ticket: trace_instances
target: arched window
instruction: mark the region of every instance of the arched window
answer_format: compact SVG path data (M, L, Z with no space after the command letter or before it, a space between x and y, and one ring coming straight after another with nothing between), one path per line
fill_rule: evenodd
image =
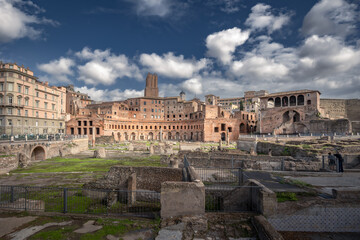
M290 96L290 106L296 106L296 97L294 96Z
M298 102L297 100L297 105L304 105L304 96L303 95L299 95L297 98Z
M307 100L307 105L311 105L311 100Z
M269 98L267 102L267 108L273 108L274 106L274 99L273 98Z
M275 98L275 107L281 107L281 101L280 97L276 97L278 98Z
M287 107L288 105L288 97L283 97L282 100L282 105L283 107Z

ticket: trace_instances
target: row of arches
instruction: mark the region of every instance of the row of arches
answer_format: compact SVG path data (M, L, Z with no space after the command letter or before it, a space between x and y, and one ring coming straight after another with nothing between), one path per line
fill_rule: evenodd
M165 140L174 140L181 141L179 140L192 141L202 141L203 139L203 134L202 132L198 132L180 133L180 132L154 133L152 132L146 133L126 132L122 133L119 132L115 134L113 133L116 138L117 141L127 141L148 140L161 140L161 138Z
M299 95L297 96L289 96L291 97L285 96L283 97L269 98L267 102L267 106L268 108L279 107L298 106L304 106L305 104L305 100L304 95ZM311 105L311 100L307 100L307 105Z
M165 125L161 126L155 125L130 125L110 124L105 124L105 126L107 129L118 130L131 130L129 129L138 130L161 130L159 129L168 130L187 130L198 129L202 129L202 125L197 125L199 124L193 125L195 124L189 125Z

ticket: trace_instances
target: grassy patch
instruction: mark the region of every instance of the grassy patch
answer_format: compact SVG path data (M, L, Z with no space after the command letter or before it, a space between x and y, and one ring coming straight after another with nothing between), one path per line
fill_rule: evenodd
M42 239L51 240L58 240L67 239L67 235L68 237L76 228L76 226L66 226L59 229L45 230L35 234L28 239L31 240L44 240Z
M307 144L303 144L302 147L304 149L312 149L312 146Z
M29 238L30 240L47 239L53 240L68 239L95 240L102 239L106 239L106 235L111 235L122 238L121 237L128 232L143 229L153 229L154 233L157 233L159 229L160 223L159 219L150 220L140 219L122 219L104 218L100 218L96 220L95 225L102 226L100 230L92 233L82 234L74 233L74 230L80 228L83 223L87 221L74 221L71 226L56 226L47 228L35 234ZM54 222L56 221L51 221L51 217L49 222ZM34 223L37 225L41 225L42 224Z
M282 179L278 182L282 184L289 184L294 185L301 188L308 187L313 187L312 185L302 181L294 179Z
M279 192L277 193L276 194L278 203L279 202L292 201L296 201L298 200L295 193L289 192Z
M0 158L10 157L14 157L16 155L0 155Z
M288 147L285 147L281 154L283 156L291 156L291 155L290 151Z
M57 157L43 161L22 169L17 169L11 172L13 173L44 173L67 172L104 172L108 171L111 167L116 165L127 166L144 166L165 167L166 165L162 164L160 161L161 156L154 155L147 157L138 157L134 158L130 157L125 157L122 159L102 159L90 158L86 159L72 158L65 158Z

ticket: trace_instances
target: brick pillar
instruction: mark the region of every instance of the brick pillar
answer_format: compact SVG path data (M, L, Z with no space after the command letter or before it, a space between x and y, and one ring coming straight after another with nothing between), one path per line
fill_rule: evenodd
M95 147L95 141L96 131L95 127L93 127L92 132L92 147Z
M128 179L128 204L132 205L133 204L136 202L136 173L132 173Z

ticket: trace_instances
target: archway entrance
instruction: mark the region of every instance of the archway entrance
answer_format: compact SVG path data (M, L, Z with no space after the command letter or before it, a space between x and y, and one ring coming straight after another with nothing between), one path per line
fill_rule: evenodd
M45 151L43 147L39 146L38 146L34 148L31 154L31 160L34 161L38 161L45 160Z
M240 133L246 133L246 128L244 123L241 123L240 126Z
M225 133L221 133L221 141L225 141L226 140L226 136Z

